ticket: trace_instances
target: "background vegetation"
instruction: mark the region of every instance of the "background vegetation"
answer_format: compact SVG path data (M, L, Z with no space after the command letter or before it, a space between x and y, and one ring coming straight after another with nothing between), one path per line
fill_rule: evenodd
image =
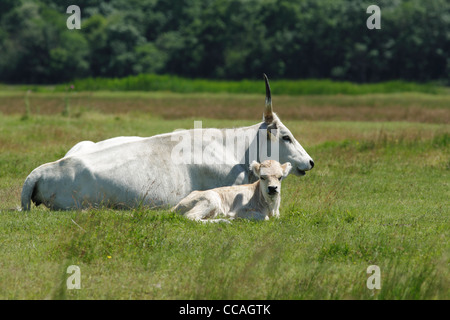
M354 82L373 82L401 79L409 81L424 81L439 80L447 84L450 71L450 40L448 32L450 28L450 3L445 0L422 1L418 0L389 1L381 0L376 3L382 10L381 30L367 30L367 8L374 1L334 0L201 0L186 1L144 0L140 1L118 0L79 0L75 3L81 8L82 30L68 30L66 9L74 1L32 0L2 0L0 6L0 81L10 83L58 83L86 77L122 77L144 73L169 74L187 77L227 79L256 79L264 72L275 78L305 78L346 80Z

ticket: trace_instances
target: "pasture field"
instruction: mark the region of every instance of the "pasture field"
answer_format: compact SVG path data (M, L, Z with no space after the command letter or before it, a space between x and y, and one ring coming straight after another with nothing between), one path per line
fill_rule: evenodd
M148 136L181 128L192 128L195 120L203 120L203 127L235 127L254 124L262 118L264 95L242 94L196 94L117 92L78 92L66 100L66 93L32 92L28 100L30 113L26 113L24 92L0 91L0 299L450 299L449 258L450 200L450 99L448 94L405 93L361 95L292 96L274 96L274 110L315 161L316 167L301 179L291 175L284 181L282 188L281 219L263 222L235 221L231 224L200 224L164 210L137 209L129 210L94 209L83 211L55 212L34 205L29 213L17 211L22 185L27 175L38 165L61 158L75 143L86 139L96 141L120 135ZM66 290L68 265L79 265L81 273L81 290ZM369 290L366 285L369 265L379 265L381 274L381 289ZM61 114L67 100L70 105L69 117Z

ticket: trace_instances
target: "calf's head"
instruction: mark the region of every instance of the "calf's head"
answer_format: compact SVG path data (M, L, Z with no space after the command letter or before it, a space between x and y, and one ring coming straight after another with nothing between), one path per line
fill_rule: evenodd
M260 183L260 187L264 195L269 197L273 197L278 196L281 190L281 180L288 175L293 166L288 162L282 165L278 162L273 160L267 160L260 163L253 161L250 166L250 167L253 172L259 179Z

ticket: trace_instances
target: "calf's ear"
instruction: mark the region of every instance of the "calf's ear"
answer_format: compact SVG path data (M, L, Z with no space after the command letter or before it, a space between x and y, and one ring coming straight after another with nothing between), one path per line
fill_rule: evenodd
M260 176L260 163L256 162L258 161L253 161L250 165L250 170L252 170L252 171L255 175L256 176L259 178Z
M283 173L283 176L286 177L287 177L290 172L292 168L292 166L290 162L287 162L282 165L281 165Z

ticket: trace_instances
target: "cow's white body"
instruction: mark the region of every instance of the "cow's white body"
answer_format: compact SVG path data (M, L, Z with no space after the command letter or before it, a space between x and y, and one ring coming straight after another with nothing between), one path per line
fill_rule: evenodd
M243 159L241 152L230 153L229 149L223 147L222 142L214 140L206 142L203 135L204 129L192 129L191 132L181 131L146 138L136 137L119 137L95 143L84 141L76 145L60 160L42 165L31 172L23 186L21 200L23 210L30 210L32 200L37 205L42 203L51 209L58 210L80 209L101 206L124 208L134 208L141 205L153 207L171 207L194 190L203 190L225 186L238 185L252 182L256 179L249 170L249 164L254 160L259 161L258 155L252 156L244 152L248 158ZM269 100L266 99L265 120L261 123L240 129L244 136L257 138L259 129L275 128L276 134L275 138L283 142L281 138L288 134L293 140L289 143L280 143L279 162L290 162L294 168L293 172L297 175L304 175L306 170L310 170L314 164L311 158L271 110L270 90L266 81ZM172 150L186 132L201 139L192 139L193 150L203 152L206 145L211 150L217 150L213 153L207 153L201 164L189 163L174 163ZM226 157L226 162L221 161Z

